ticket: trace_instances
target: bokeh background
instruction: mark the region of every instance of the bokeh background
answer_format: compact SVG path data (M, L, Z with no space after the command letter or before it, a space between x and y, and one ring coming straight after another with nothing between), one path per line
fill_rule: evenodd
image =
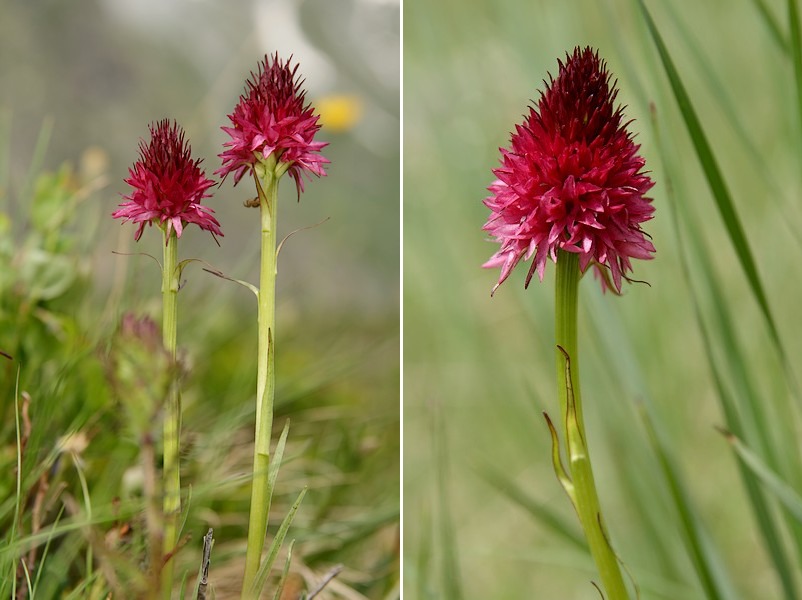
M792 391L802 357L800 329L800 131L785 2L775 1L646 2L667 44L719 162L756 259L792 373L785 372L729 241L637 2L621 0L501 3L486 1L432 3L407 0L404 5L404 512L405 596L413 600L441 598L491 598L598 599L600 594L589 582L597 578L570 504L555 478L550 461L550 441L541 411L557 416L553 339L554 267L549 265L544 281L523 289L526 268L522 264L491 298L498 271L479 268L497 248L481 230L489 211L481 204L509 135L566 53L578 45L597 47L621 89L618 96L654 180L655 219L644 226L658 250L654 261L636 263L633 277L650 283L628 285L622 298L603 293L591 277L580 285L580 340L585 417L603 509L617 552L640 586L640 598L707 598L684 534L688 520L681 517L641 413L649 414L682 481L683 493L718 562L716 571L730 589L719 598L784 598L749 504L731 448L715 427L726 425L709 360L716 363L725 389L736 398L746 394L742 374L747 372L770 445L782 464L798 461L799 404ZM697 305L713 343L706 352L694 310ZM748 433L755 427L741 403L739 410ZM792 579L798 579L799 563L792 560Z
M235 0L231 2L94 0L28 2L1 0L0 5L0 204L4 259L0 347L15 358L2 364L3 473L12 473L15 462L14 396L17 367L21 366L19 390L30 393L33 431L25 459L34 486L37 469L64 451L62 435L76 432L81 443L69 447L84 466L96 513L122 494L136 474L136 440L126 437L118 406L104 371L111 336L124 312L160 317L159 269L143 252L161 259L160 232L151 228L134 244L134 227L109 217L129 188L122 182L151 121L174 118L184 127L195 157L203 157L208 176L218 167L228 120L248 77L267 52L298 61L308 99L320 112L329 176L309 182L298 203L294 185L284 183L280 192L279 236L321 223L290 238L280 253L277 295L277 429L291 416L293 423L270 526L275 528L302 485L311 487L295 523L294 576L310 589L333 564L345 564L345 571L326 589L332 598L392 597L399 579L399 295L400 9L398 0ZM195 489L186 528L193 535L180 566L195 573L201 537L211 525L217 531L211 578L219 597L231 597L240 577L247 509L255 390L256 304L248 290L204 272L201 263L186 268L179 303L179 346L188 369L184 387L183 483ZM179 259L196 258L236 279L258 282L258 212L242 206L254 194L247 181L236 187L230 178L208 200L225 232L217 246L209 235L189 227L179 242ZM87 575L73 562L83 537L67 535L51 554L41 598L73 589ZM67 493L81 494L75 472L66 468ZM3 476L3 499L13 498L14 478ZM13 502L0 515L8 526Z
M148 137L147 123L163 118L174 118L184 127L196 156L204 157L208 172L218 168L220 147L226 136L221 130L244 88L245 79L265 54L277 51L300 62L308 99L324 110L325 140L330 142L330 183L308 186L307 201L282 213L288 231L330 217L339 227L322 227L293 248L288 244L280 286L295 291L296 301L341 309L348 306L374 313L394 304L398 278L389 266L398 263L398 221L392 195L398 189L399 55L398 2L235 1L223 4L211 2L129 2L122 0L99 0L95 2L4 2L1 100L11 125L11 176L26 172L41 126L53 128L43 165L53 168L68 160L77 166L87 148L104 152L108 172L115 176L109 182L107 204L115 207L118 193L128 193L121 179L137 157L137 140ZM199 232L183 244L187 252L203 252L203 259L218 255L243 260L253 274L259 266L248 255L259 251L241 231L253 220L253 213L241 209L241 199L251 191L225 184L210 203L230 231L217 251ZM313 259L305 254L311 245L334 244ZM99 235L116 234L116 225L99 230ZM301 264L315 266L304 274ZM314 293L305 283L314 280Z

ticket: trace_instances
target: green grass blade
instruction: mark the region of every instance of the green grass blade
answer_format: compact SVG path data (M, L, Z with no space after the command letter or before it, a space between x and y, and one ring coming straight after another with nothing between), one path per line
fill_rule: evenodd
M494 489L522 508L539 522L565 541L584 552L588 552L588 547L584 538L577 532L575 527L555 512L551 511L548 507L536 501L528 495L511 479L507 477L499 471L486 468L480 474L485 481Z
M643 0L639 0L641 8L670 84L698 158L715 200L720 215L725 225L729 237L753 294L766 320L773 341L787 366L779 334L766 297L749 244L722 174L694 108L659 32Z
M31 593L31 598L36 598L36 595L41 577L44 571L44 567L50 549L51 543L55 536L56 529L65 509L65 505L62 505L57 514L44 547L41 558L39 560L39 564Z
M707 56L696 37L686 25L675 5L668 2L664 7L682 37L681 42L695 58L702 80L707 83L728 123L748 157L751 163L755 165L755 172L759 174L767 188L767 199L774 204L775 209L781 214L787 211L782 205L786 194L769 168L764 152L759 150L745 124L748 120L739 116L729 88L722 80L718 72ZM789 220L783 219L781 224L802 250L802 233Z
M782 31L778 21L766 4L765 0L753 0L753 3L770 33L772 38L783 53L790 54L790 45L785 35Z
M437 498L441 547L443 551L442 574L442 580L444 596L453 600L460 600L464 597L462 593L456 542L451 515L451 504L448 483L448 471L447 436L446 429L439 404L435 403L432 408L434 457L435 461L435 493Z
M786 599L792 600L798 597L793 571L774 518L761 488L743 460L739 457L737 463L740 475L746 489L757 524L781 583ZM709 333L702 320L698 305L696 305L697 320L700 328L712 372L717 393L728 426L735 431L743 431L734 401L727 392L721 375L712 357L712 347Z
M22 569L25 580L27 590L30 590L32 586L30 574L28 567L24 559L20 559L20 565Z
M699 329L721 407L729 428L741 436L743 431L736 402L728 392L714 356L711 335L703 318L699 293L692 281L689 257L693 257L703 273L702 281L706 281L716 310L712 311L718 322L718 330L723 338L718 345L724 349L735 378L734 385L746 398L746 408L767 455L773 456L770 432L749 374L749 369L732 334L735 326L726 303L721 293L707 253L702 246L698 230L683 209L685 219L681 225L679 212L685 207L677 202L667 160L668 153L662 142L656 116L653 111L652 120L661 153L669 206L677 247L683 250L679 253L683 275L690 290L694 315ZM779 578L786 598L790 600L797 598L797 591L793 571L773 515L757 480L740 458L737 462L740 476L746 489L755 518ZM688 231L688 236L683 235L683 231Z
M772 470L753 452L743 444L739 438L727 431L722 432L737 454L774 495L782 505L788 509L801 524L802 522L802 497L790 486L785 482Z
M278 441L268 468L268 487L269 491L268 500L268 515L270 504L272 501L272 495L277 480L278 474L282 461L288 435L290 425L290 421L288 418Z
M415 562L414 579L416 583L415 587L417 594L415 597L424 600L433 600L435 596L432 591L432 571L431 566L433 562L432 549L434 545L431 522L431 514L427 511L417 511L423 514L424 525L421 529L421 538L418 543L417 558ZM405 567L405 576L407 570Z
M84 502L84 508L86 512L86 517L90 522L93 518L91 497L83 468L79 459L76 454L71 454L72 461L79 480ZM93 565L94 561L92 544L87 544L85 561L86 569L86 577L91 578L93 574Z
M17 369L15 388L15 421L16 443L16 485L14 503L14 515L9 536L7 543L8 548L12 546L16 540L17 528L21 508L22 496L21 486L22 482L22 449L19 381L21 368L18 364ZM16 597L16 566L17 554L13 551L8 559L9 579L12 583L12 596Z
M183 514L182 520L178 532L179 540L185 529L189 516L189 515L192 504L193 487L190 483L188 486L187 497L184 503Z
M786 598L791 600L797 597L796 585L788 557L776 524L763 492L751 472L746 466L743 460L739 458L738 463L739 473L745 486L760 531L780 579ZM710 333L701 315L698 299L694 296L694 309L712 373L717 394L729 428L742 436L743 429L735 401L726 389L723 378L714 358ZM736 373L736 387L747 396L746 406L750 407L749 414L754 426L766 447L767 455L772 455L770 441L762 430L766 428L760 407L756 405L758 400L748 376L748 371L737 351L734 340L729 339L722 344L729 356L736 355L731 361L737 365L729 370ZM728 335L732 330L725 324L718 329ZM720 318L727 320L725 311L712 311ZM704 253L696 252L693 256L704 257ZM687 278L687 262L683 256L684 263ZM738 369L737 364L743 365L743 369ZM710 272L710 282L714 281Z
M787 11L789 24L791 47L791 56L795 78L797 101L797 126L798 130L802 130L802 41L800 33L799 16L798 6L796 0L787 0Z
M285 517L272 541L265 559L258 571L254 582L251 591L259 595L263 588L289 528L306 493L307 489L305 486Z
M96 573L93 577L84 579L79 586L72 590L69 594L64 596L62 600L85 600L91 597L91 592L90 588L94 585L96 578Z
M658 459L672 498L679 513L682 526L682 533L685 540L691 560L707 596L710 600L733 599L738 597L731 580L709 540L701 522L694 509L688 493L677 470L668 445L663 440L663 435L657 429L653 421L644 407L641 408L641 416L653 449Z
M188 577L188 571L184 571L183 576L182 574L181 584L179 588L179 600L186 600L186 592Z
M277 584L274 596L274 600L280 600L289 571L291 563L294 544L295 544L295 540L291 540L288 549L285 564L281 576Z
M382 528L397 522L399 512L397 507L393 507L375 511L366 517L335 523L320 524L316 529L317 542L320 548L303 556L308 564L321 561L325 562L336 560L336 555L344 549L363 543Z

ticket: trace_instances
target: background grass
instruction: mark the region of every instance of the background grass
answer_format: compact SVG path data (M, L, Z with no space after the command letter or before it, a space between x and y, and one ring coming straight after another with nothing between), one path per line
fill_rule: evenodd
M149 228L139 243L133 243L134 227L110 219L127 186L122 182L151 121L166 117L178 119L209 174L218 166L226 114L233 109L248 74L266 52L276 50L299 61L310 101L317 104L344 93L360 111L356 123L342 127L327 113L321 135L332 163L326 178L310 182L299 204L292 185L282 185L279 235L329 219L324 225L295 235L282 250L278 277L276 435L289 417L292 423L270 522L273 532L304 484L310 487L288 537L297 539L287 599L315 586L329 568L340 562L346 566L322 598L396 598L399 577L398 292L398 7L391 3L323 2L139 3L83 0L71 3L2 3L0 72L0 348L14 359L0 359L0 593L8 598L19 557L38 543L30 580L40 577L36 597L104 597L116 573L121 586L141 570L137 545L142 543L140 441L132 431L108 364L122 344L114 334L124 312L160 317L159 269L146 255L116 256L111 251L160 255L158 231ZM252 455L257 309L248 291L203 272L197 263L186 268L179 303L178 345L187 371L183 383L182 484L192 488L185 530L192 537L178 557L178 574L187 573L190 591L207 527L216 529L210 581L218 597L234 597L242 576ZM258 281L258 238L256 212L241 205L252 191L227 181L209 201L225 232L218 248L207 234L187 229L179 244L180 258L201 258L234 278ZM17 416L24 448L17 494ZM34 536L37 520L45 533ZM55 531L46 553L44 540Z
M800 232L800 130L787 3L778 2L647 3L712 149L747 239L781 340L778 348L733 247L733 229L723 221L709 185L711 165L702 166L638 3L619 0L502 4L486 2L428 4L412 0L405 2L404 405L405 592L412 598L491 598L599 598L589 581L596 578L569 504L552 474L548 433L539 412L558 410L553 373L553 267L543 282L523 291L524 272L513 276L490 298L498 273L479 268L496 248L480 230L489 212L481 203L508 136L561 58L576 45L597 47L619 83L621 101L656 183L653 193L657 216L646 228L658 250L655 260L636 265L634 276L651 284L629 286L622 298L602 295L596 282L583 282L580 293L580 338L586 419L605 516L617 551L639 584L641 598L794 598L799 588L798 525L750 467L740 465L716 425L736 430L793 489L799 490L799 399L796 382L802 350L798 317Z

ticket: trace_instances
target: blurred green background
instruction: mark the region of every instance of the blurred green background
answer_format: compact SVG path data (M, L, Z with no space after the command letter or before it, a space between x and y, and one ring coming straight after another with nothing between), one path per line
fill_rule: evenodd
M276 50L300 63L308 100L317 104L334 96L347 95L361 112L356 123L340 128L336 114L331 117L335 125L319 135L331 144L325 153L332 162L326 182L311 182L300 206L289 206L294 196L286 185L287 209L281 214L287 232L331 217L331 222L286 248L279 292L315 309L393 312L397 302L398 223L397 209L399 133L398 7L391 2L310 0L294 2L239 0L225 3L188 1L135 3L122 0L29 3L4 0L2 26L3 51L0 57L0 101L11 122L11 177L18 184L28 167L39 129L45 119L52 119L53 131L44 166L54 167L69 159L77 167L84 150L95 146L107 154L110 182L103 200L112 211L128 187L121 181L137 156L138 138L148 136L147 123L163 118L174 118L185 128L195 156L202 157L209 173L219 167L218 153L226 135L221 130L243 90L246 78L265 54ZM240 206L250 191L227 183L209 201L227 233L219 250L198 231L181 242L185 252L211 260L241 260L239 275L254 275L258 268L252 236L242 235L255 216ZM119 222L102 228L98 245L115 248ZM105 253L102 269L119 261Z
M60 436L80 432L76 455L84 469L96 514L107 511L112 498L130 493L130 477L136 478L137 440L130 437L104 369L122 313L160 317L159 267L142 253L161 258L160 233L152 227L134 244L135 227L110 218L128 187L123 181L151 122L168 117L178 121L209 176L219 166L225 126L250 73L266 53L277 52L299 63L308 99L322 113L320 139L327 141L328 177L309 182L298 204L292 182L281 185L278 235L325 222L290 238L279 259L276 429L290 416L292 426L270 525L276 527L303 484L311 487L289 536L298 538L293 573L310 589L334 563L346 568L323 597L391 598L399 578L399 189L400 185L399 10L398 0L235 0L230 2L94 0L27 2L0 0L0 224L3 267L0 271L0 348L15 358L2 361L2 446L0 518L7 533L12 519L16 454L14 407L16 374L20 367L19 390L30 394L33 433L25 452L22 507L36 496L39 473L53 472L46 523L52 523L65 493L82 501L77 471L63 466ZM241 575L252 452L256 340L256 304L247 289L209 275L196 262L186 268L179 303L178 345L188 369L184 384L183 484L194 488L187 528L193 538L180 557L180 569L196 572L201 537L211 525L217 532L210 579L220 597L231 597ZM218 246L198 228L188 228L179 245L179 259L199 258L233 278L258 282L258 213L241 205L254 194L247 181L235 188L231 178L208 200L225 232ZM74 590L91 578L76 555L87 548L84 531L57 538L39 598ZM30 513L23 510L21 536L31 533ZM108 520L97 525L101 538L115 528Z
M657 424L732 591L731 598L783 598L750 509L731 449L714 427L725 425L708 359L718 361L725 387L736 397L745 392L739 374L747 371L780 463L798 462L799 408L727 237L637 2L621 0L510 3L407 0L404 4L404 579L407 598L492 598L597 599L595 568L583 546L575 515L551 468L549 435L540 412L558 413L553 360L554 265L525 291L523 265L490 297L499 270L480 269L497 247L481 230L489 212L482 203L508 137L561 59L576 46L595 46L620 86L619 100L654 178L655 219L644 226L658 251L653 261L635 263L633 277L650 285L628 285L622 298L603 294L592 277L580 285L580 342L586 422L602 504L616 550L639 584L642 598L706 598L683 538L683 525L639 413L642 407ZM688 2L647 1L702 121L750 241L792 371L798 379L802 345L800 322L800 135L785 2L777 0ZM694 313L695 300L711 332L713 350L706 352ZM705 286L718 286L733 322L715 320L724 311ZM701 245L680 247L673 223L677 212L684 239ZM717 278L712 281L697 259L703 252ZM740 367L726 360L737 347L744 359ZM682 253L689 257L690 277L682 272ZM742 411L748 434L754 428Z

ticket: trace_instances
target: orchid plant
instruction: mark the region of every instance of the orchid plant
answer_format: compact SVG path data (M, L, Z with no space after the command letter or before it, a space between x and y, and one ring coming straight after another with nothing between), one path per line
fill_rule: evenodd
M302 84L297 75L298 65L291 67L290 60L283 61L276 55L265 57L246 84L246 89L230 117L231 127L222 128L232 138L223 145L227 148L220 156L223 166L215 172L224 178L233 173L235 186L247 174L252 175L256 193L256 199L246 202L246 206L260 208L261 240L261 264L259 289L251 287L257 297L258 305L257 390L253 477L245 571L243 581L243 598L257 598L268 569L263 568L262 558L275 476L271 463L271 437L273 420L275 385L275 284L277 272L277 214L279 181L287 172L295 182L298 198L303 190L303 175L325 176L324 165L330 162L319 153L328 144L313 140L320 127L312 106L306 103ZM278 445L273 461L279 461L283 446ZM298 506L303 496L303 491L294 506Z
M306 490L301 492L263 562L263 558L271 499L287 433L286 427L272 456L271 447L275 385L275 286L278 250L276 225L279 181L286 173L295 181L298 198L304 188L303 175L325 176L324 165L330 162L319 153L327 144L314 139L320 128L314 109L306 101L297 67L275 55L265 57L246 84L246 89L229 118L232 126L221 128L231 137L220 156L223 165L214 173L224 178L233 173L235 186L248 174L253 178L257 197L244 205L261 209L261 270L259 288L240 281L255 293L258 303L258 332L255 439L251 504L242 598L256 598L260 594L277 551ZM216 182L206 177L198 160L193 160L182 130L176 123L164 120L150 126L151 140L140 144L140 156L125 181L134 189L112 216L139 224L134 237L138 242L146 226L157 225L163 232L164 254L162 269L163 321L163 344L175 363L177 332L177 293L184 262L177 263L177 243L187 224L196 224L214 235L223 236L213 211L202 203ZM160 575L162 597L169 599L172 592L174 554L178 546L181 488L179 470L179 447L181 416L180 389L174 380L164 410L163 533L161 553L151 552L151 572Z
M200 166L201 159L192 160L190 146L185 140L184 132L177 123L163 120L150 126L151 139L149 143L141 142L139 159L129 171L129 177L125 180L134 190L111 216L139 224L134 239L139 240L146 226L156 225L163 233L162 294L163 303L162 320L163 343L174 364L176 360L177 338L177 297L183 262L178 264L178 242L187 224L193 223L215 235L223 235L213 210L201 204L203 199L210 197L209 190L216 182L206 177ZM169 599L171 595L174 562L170 560L176 549L178 538L178 520L181 509L179 456L181 415L181 396L178 382L173 380L166 402L163 423L163 545L159 564L151 564L150 569L161 573L163 598Z
M620 294L622 282L632 268L630 258L650 259L655 250L640 224L652 218L654 209L647 193L654 183L644 171L645 162L624 121L623 108L614 106L617 90L596 50L576 48L559 66L558 77L552 78L523 124L517 126L508 149L502 149L502 166L493 171L497 178L489 187L491 194L484 203L492 212L484 227L502 246L484 266L502 268L494 293L521 260L534 257L526 278L527 287L535 271L542 281L548 258L556 263L556 339L555 350L561 421L560 433L545 414L552 440L552 460L558 479L575 508L609 599L624 600L629 595L602 516L591 465L580 392L577 314L579 279L591 266L600 277L602 288ZM568 467L563 466L560 435L568 458Z

